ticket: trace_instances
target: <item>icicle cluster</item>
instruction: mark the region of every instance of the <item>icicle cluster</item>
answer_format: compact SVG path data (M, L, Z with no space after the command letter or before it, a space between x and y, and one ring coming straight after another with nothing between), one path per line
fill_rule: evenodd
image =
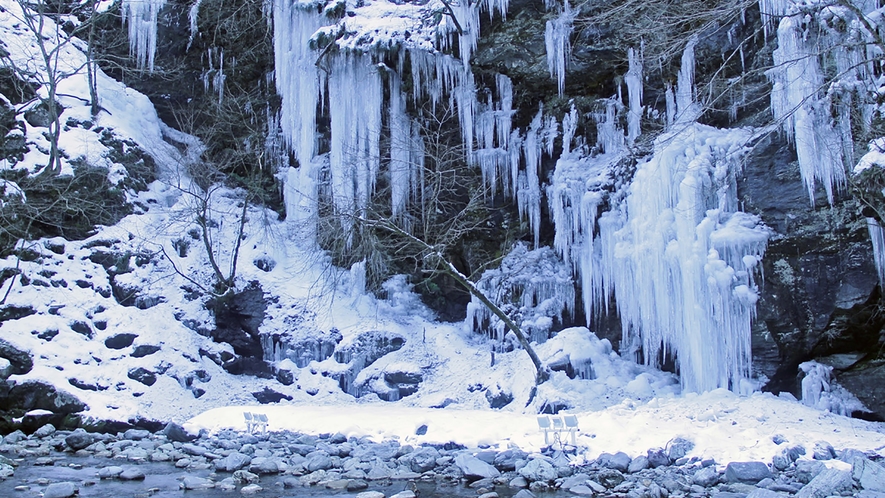
M516 320L531 341L545 342L556 319L560 321L566 316L572 317L574 313L575 291L570 269L560 261L549 247L530 250L523 244L517 244L502 261L500 268L484 272L477 286L484 294ZM468 307L467 323L476 331L487 333L499 341L503 341L507 332L506 326L484 305L474 297Z
M867 224L872 244L874 260L880 285L885 285L885 231L874 218L867 218Z
M159 12L165 4L166 0L123 0L123 12L127 22L130 46L130 53L134 54L139 68L153 71L157 42L157 25Z
M642 116L643 108L642 104L643 90L642 77L643 79L643 69L641 60L633 48L628 48L628 54L629 68L624 78L628 91L629 110L627 118L628 127L627 130L627 140L631 145L641 133L640 121Z
M568 61L571 52L570 37L572 33L574 20L576 13L571 8L568 0L564 0L561 12L558 17L547 21L545 31L545 44L548 67L551 77L557 81L559 95L563 95Z

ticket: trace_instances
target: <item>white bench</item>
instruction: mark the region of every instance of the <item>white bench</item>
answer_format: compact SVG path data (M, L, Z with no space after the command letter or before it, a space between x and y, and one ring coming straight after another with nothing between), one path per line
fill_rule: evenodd
M550 416L546 415L539 415L537 418L539 429L544 435L544 440L545 446L558 443L561 447L563 443L562 438L563 433L570 435L571 445L576 446L576 434L578 431L578 421L575 415ZM549 441L551 433L553 436L553 442Z
M243 412L246 425L246 431L250 434L260 430L263 433L267 433L268 419L265 414L257 413Z

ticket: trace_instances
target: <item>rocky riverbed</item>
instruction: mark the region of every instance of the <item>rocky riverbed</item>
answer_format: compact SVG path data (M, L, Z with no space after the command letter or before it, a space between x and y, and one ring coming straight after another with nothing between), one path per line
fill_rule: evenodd
M261 497L350 496L361 498L449 496L511 497L552 496L617 496L635 498L687 497L764 498L783 496L818 498L833 496L885 497L885 470L875 456L851 449L837 450L822 440L811 449L781 441L782 451L770 462L718 462L687 457L694 446L691 440L681 438L632 458L624 453L604 454L589 463L569 455L571 448L532 454L517 449L465 448L454 444L414 447L391 440L379 442L336 434L311 435L285 432L253 434L231 431L193 436L174 423L156 433L137 428L116 434L60 431L48 424L30 435L17 431L0 439L0 496L56 498L80 497L167 497L189 495L212 497L239 494Z

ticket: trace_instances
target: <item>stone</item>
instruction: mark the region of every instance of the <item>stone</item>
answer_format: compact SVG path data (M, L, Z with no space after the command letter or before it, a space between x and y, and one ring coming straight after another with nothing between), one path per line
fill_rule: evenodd
M47 410L56 414L69 414L81 412L86 409L86 405L76 397L64 391L59 390L51 384L42 381L28 380L14 385L9 391L5 406L9 408L20 408L26 411L38 409Z
M654 468L669 465L670 461L669 457L663 449L658 448L656 449L651 449L647 450L647 458L649 467Z
M366 491L356 494L354 498L385 498L385 495L383 493L376 491Z
M141 383L147 386L152 386L156 382L157 378L156 374L142 367L138 367L129 370L127 376L131 379Z
M234 472L243 468L251 462L251 457L239 452L235 451L227 456L214 461L216 471Z
M331 457L326 453L321 451L317 451L306 455L306 461L303 465L310 473L318 470L326 470L332 467L332 462Z
M495 467L502 471L512 471L516 470L516 461L525 459L528 455L524 451L508 449L497 454L494 463Z
M720 474L713 466L702 468L695 472L692 478L693 483L703 487L711 487L717 484L720 479Z
M245 495L250 495L255 494L263 490L263 488L257 484L250 484L241 488L240 492Z
M467 453L460 453L455 458L455 464L468 479L494 478L499 476L500 472L493 466Z
M409 466L412 471L420 473L426 472L432 469L436 466L436 460L441 456L438 450L432 447L422 447L409 454Z
M851 472L846 471L833 468L825 468L795 495L795 498L825 498L835 495L839 495L845 492L851 491L853 484Z
M536 495L530 491L526 490L527 489L522 489L514 495L513 496L512 498L536 498Z
M0 338L0 358L4 358L10 363L12 374L21 375L28 373L33 367L33 360L30 353L17 347Z
M141 469L134 467L125 470L119 474L119 479L126 481L134 481L143 480L146 478L145 474Z
M123 436L124 439L134 441L138 441L149 438L151 435L150 431L142 429L128 429Z
M585 485L578 485L568 489L571 493L582 496L594 496L595 492L589 487Z
M555 480L559 477L555 468L545 460L539 458L530 460L527 464L518 471L519 475L532 482L539 481L543 481L543 482Z
M42 439L50 436L54 434L57 429L51 424L45 424L36 430L33 434L34 436Z
M855 457L852 463L852 476L864 490L885 493L885 469L879 464L864 457Z
M71 482L60 482L58 483L49 484L43 493L43 498L68 498L74 496L78 493L78 484Z
M836 457L835 451L832 445L825 441L816 441L812 451L814 460L830 460Z
M527 488L529 484L528 480L522 476L518 476L510 481L508 484L509 487L514 488Z
M126 348L132 345L134 341L138 336L137 334L129 333L120 333L122 334L117 334L108 338L104 342L106 347L110 349L118 350Z
M405 490L390 496L392 497L389 498L417 498L417 496L413 491L409 490Z
M65 438L65 442L73 451L84 449L93 444L94 440L93 436L82 429L77 429Z
M605 487L611 489L617 487L626 480L622 473L614 469L603 469L597 473L596 480Z
M260 479L258 475L245 470L238 470L234 472L232 477L234 481L240 484L244 484L257 483Z
M726 467L725 477L728 482L733 483L755 484L763 479L771 477L771 472L766 464L762 462L754 461L756 462L731 462Z
M762 488L757 488L746 495L746 498L783 498L783 495L771 490Z
M796 480L804 484L808 483L822 471L827 467L821 462L813 460L801 460L796 462L796 467L794 476Z
M281 472L284 468L279 461L273 458L265 458L254 458L253 459L250 465L250 471L257 474L275 474Z
M353 479L347 481L346 490L349 491L356 491L363 490L368 488L368 484L365 480L359 479Z
M195 456L203 456L207 451L204 447L191 443L185 443L181 445L180 450L184 453L188 455Z
M597 459L597 463L602 467L613 469L623 472L627 471L632 460L625 452L618 452L613 455L608 453L601 454Z
M111 479L116 478L122 474L124 470L121 466L108 466L100 469L97 474L100 479Z
M13 373L13 368L11 363L8 359L4 358L0 358L0 380L5 380L9 378Z
M160 346L143 344L135 347L130 355L131 357L138 358L148 356L157 352L162 348Z
M674 462L686 456L694 447L694 443L686 438L678 437L671 440L668 444L668 456L671 462Z
M649 466L649 462L648 458L644 455L640 455L632 459L628 467L627 472L631 473L635 473L648 468Z
M197 438L189 433L179 424L170 421L162 431L168 440L176 442L190 442Z

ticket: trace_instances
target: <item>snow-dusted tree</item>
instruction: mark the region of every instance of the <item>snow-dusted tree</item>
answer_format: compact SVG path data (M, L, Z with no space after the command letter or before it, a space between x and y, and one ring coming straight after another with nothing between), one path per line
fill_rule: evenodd
M48 115L49 125L48 139L50 143L49 159L44 174L59 174L62 168L59 141L61 126L60 116L62 111L57 100L59 85L66 79L82 71L90 63L76 58L68 57L66 53L78 41L73 31L65 31L61 25L49 16L58 12L53 9L56 5L47 0L15 0L14 10L9 8L4 14L15 18L33 35L32 42L29 46L13 48L28 56L24 62L16 61L10 56L0 58L0 64L5 65L23 80L35 82L41 86L46 96L43 102Z

